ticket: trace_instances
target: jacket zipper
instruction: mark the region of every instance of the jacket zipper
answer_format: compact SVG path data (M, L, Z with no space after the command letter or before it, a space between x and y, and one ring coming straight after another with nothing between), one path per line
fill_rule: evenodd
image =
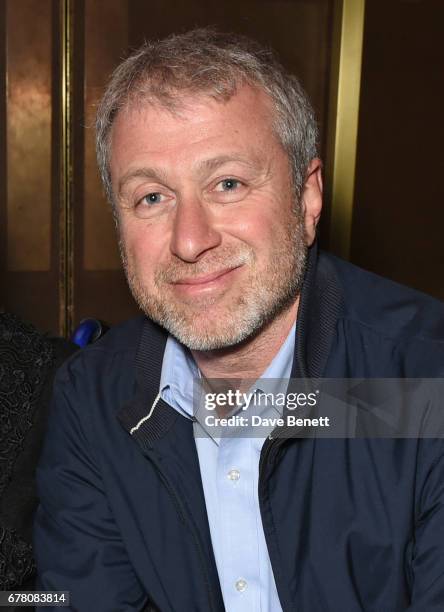
M259 465L259 486L263 485L263 479L268 459L273 448L278 446L282 444L285 440L285 438L279 438L277 437L272 439L268 438L264 443L263 449L263 453L261 453ZM278 432L284 431L284 428L281 428L274 431Z

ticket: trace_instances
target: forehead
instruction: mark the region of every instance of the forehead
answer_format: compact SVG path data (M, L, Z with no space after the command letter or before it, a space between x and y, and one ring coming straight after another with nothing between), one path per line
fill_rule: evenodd
M208 95L187 95L180 98L176 107L172 109L165 108L159 104L134 102L120 111L116 118L111 135L111 171L116 170L122 157L139 156L150 154L157 156L170 153L190 156L198 152L204 153L206 147L211 150L219 148L222 154L232 148L246 151L264 151L270 146L279 144L275 135L273 123L274 115L270 98L262 91L245 84L226 101L214 99Z

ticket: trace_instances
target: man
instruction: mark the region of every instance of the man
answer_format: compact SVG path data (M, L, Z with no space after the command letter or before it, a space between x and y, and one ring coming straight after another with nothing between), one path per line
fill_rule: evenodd
M193 403L193 380L237 379L441 377L444 363L444 315L441 303L317 252L315 237L322 201L321 165L316 152L316 128L311 108L297 80L288 74L269 53L243 38L199 30L144 46L116 69L100 106L97 123L98 160L107 194L114 208L124 265L131 290L148 318L132 321L110 331L101 342L81 352L60 372L56 386L52 419L38 474L41 502L36 523L35 538L41 589L69 590L75 610L140 610L146 605L162 611L273 611L326 612L443 610L444 604L444 447L441 440L321 439L293 435L291 427L278 428L265 438L196 435L202 425Z

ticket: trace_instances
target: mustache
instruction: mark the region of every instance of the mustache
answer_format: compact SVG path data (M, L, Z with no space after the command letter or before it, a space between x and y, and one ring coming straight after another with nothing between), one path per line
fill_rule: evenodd
M180 260L173 260L168 264L161 267L155 274L155 282L159 284L180 282L183 278L195 278L214 273L224 269L232 269L251 262L254 258L254 254L252 250L248 249L244 249L240 252L235 253L227 249L214 255L209 255L195 262L186 263Z

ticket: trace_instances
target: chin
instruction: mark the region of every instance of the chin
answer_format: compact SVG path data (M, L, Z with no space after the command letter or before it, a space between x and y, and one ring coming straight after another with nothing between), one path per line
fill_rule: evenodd
M210 313L211 309L204 311L205 322L201 312L193 316L186 316L177 312L163 313L167 316L157 317L147 314L163 327L181 343L191 350L200 351L206 351L224 349L238 345L259 333L268 321L267 314L255 307L241 313L215 313L211 318Z
M202 321L202 316L195 317L193 321L185 322L183 317L174 317L168 316L157 319L151 316L155 321L163 327L181 343L191 350L202 351L207 351L227 348L238 344L251 335L252 330L227 321L221 324L219 319L217 324L211 319L206 318L204 325Z
M182 330L169 329L167 328L170 334L175 336L178 341L191 350L200 351L209 351L229 348L241 343L251 335L251 333L243 333L241 334L237 331L230 334L225 330L223 333L217 334L212 330L208 332L208 334L200 332L198 334L192 331L180 329Z

